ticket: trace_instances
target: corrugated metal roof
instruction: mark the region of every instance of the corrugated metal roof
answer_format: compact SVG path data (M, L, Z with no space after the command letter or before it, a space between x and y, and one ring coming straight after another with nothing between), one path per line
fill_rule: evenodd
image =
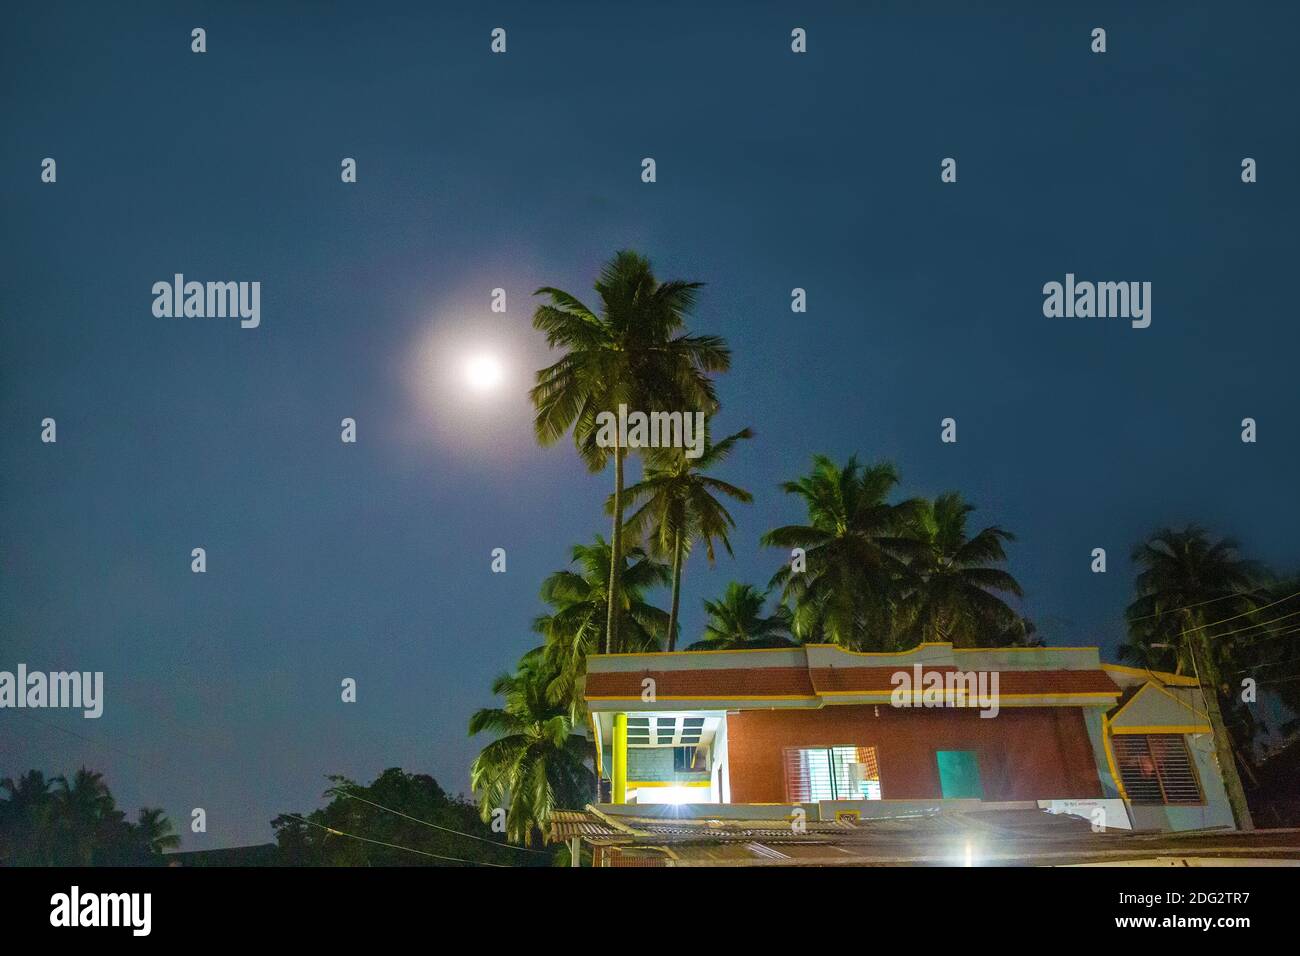
M552 820L551 840L579 836L590 844L618 851L662 850L666 866L717 865L961 865L968 849L977 864L1069 865L1173 857L1300 860L1300 831L1153 833L1118 831L1094 833L1086 819L1029 809L948 810L917 815L836 822L808 822L803 830L769 820L664 819L618 815L617 820L593 806L583 812L558 812Z

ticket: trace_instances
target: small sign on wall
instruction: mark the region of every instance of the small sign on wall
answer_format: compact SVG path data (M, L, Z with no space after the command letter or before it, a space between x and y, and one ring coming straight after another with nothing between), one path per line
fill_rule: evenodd
M1132 825L1123 799L1105 799L1039 800L1038 807L1054 814L1065 814L1080 817L1090 822L1095 832L1100 832L1106 829L1132 830Z

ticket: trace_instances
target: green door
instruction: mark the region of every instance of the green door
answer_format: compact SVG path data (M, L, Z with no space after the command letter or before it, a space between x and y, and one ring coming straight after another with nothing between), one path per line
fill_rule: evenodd
M936 751L941 787L942 798L970 798L983 799L983 791L980 779L977 755L976 751Z

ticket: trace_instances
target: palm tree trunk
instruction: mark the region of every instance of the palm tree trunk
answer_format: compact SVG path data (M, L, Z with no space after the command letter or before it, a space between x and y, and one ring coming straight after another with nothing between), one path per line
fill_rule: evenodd
M676 643L682 569L684 559L682 534L679 530L675 535L671 607L668 625L668 640L667 651L674 651Z
M622 498L624 474L623 461L623 450L620 446L618 433L615 428L614 458L615 462L615 487L613 503L613 525L611 539L611 560L610 579L608 591L608 606L605 649L605 653L613 653L617 646L617 628L619 615L616 610L620 606L619 593L619 584L622 560L623 517L622 508Z

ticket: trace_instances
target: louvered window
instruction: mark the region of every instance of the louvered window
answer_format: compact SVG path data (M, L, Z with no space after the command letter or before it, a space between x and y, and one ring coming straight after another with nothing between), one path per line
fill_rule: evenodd
M1113 747L1121 778L1129 799L1134 803L1168 805L1200 804L1204 802L1199 783L1184 737L1180 735L1116 735L1113 739Z
M809 803L824 800L848 800L881 799L880 777L875 747L836 746L811 748L788 748L784 751L785 771L788 799L795 803Z

